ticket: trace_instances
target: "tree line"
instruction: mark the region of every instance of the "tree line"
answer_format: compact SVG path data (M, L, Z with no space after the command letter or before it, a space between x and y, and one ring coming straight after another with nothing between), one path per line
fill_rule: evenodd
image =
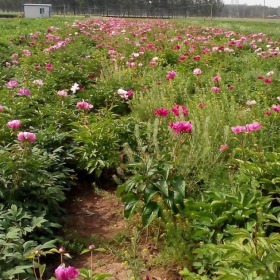
M38 4L52 4L53 13L58 14L92 14L128 16L138 15L153 16L187 16L211 16L238 17L280 17L280 8L276 8L264 7L260 5L251 6L243 5L224 5L223 0L27 0L0 0L0 10L8 12L19 12L23 11L23 4L27 3Z

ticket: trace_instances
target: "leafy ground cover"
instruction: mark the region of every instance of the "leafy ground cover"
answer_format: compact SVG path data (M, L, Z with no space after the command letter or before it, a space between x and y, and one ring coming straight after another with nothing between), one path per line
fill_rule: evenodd
M279 156L280 66L279 33L274 23L228 22L141 20L94 18L81 19L67 18L54 18L43 20L9 19L0 20L1 27L0 128L0 279L47 279L46 264L50 255L59 254L61 265L54 270L56 279L104 279L110 275L93 273L93 265L79 270L72 266L66 266L68 253L82 252L88 255L91 264L97 247L104 245L116 257L127 265L133 279L151 279L142 267L174 267L183 279L279 279L280 246L279 225ZM129 219L126 231L119 236L116 243L105 244L91 237L77 236L73 239L70 230L61 235L63 220L66 216L64 201L69 193L79 185L105 186L113 184L118 185L116 193L123 205L124 216ZM99 224L105 213L96 217L87 209L93 223ZM113 207L123 209L120 205L112 198ZM88 191L78 188L78 192Z

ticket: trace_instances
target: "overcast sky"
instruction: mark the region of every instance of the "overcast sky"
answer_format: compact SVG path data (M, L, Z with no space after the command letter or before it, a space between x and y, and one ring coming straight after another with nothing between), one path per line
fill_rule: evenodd
M264 0L239 0L239 4L256 5L262 5L264 4ZM266 6L277 7L279 7L280 5L280 0L265 0ZM225 4L230 4L231 2L231 0L223 0ZM236 0L233 1L236 2Z

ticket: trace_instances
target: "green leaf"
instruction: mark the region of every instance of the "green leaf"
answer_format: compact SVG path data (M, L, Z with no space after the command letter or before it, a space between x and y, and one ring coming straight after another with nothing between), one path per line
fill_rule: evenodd
M166 181L166 180L163 179L159 181L156 185L157 187L164 196L168 197L169 195L169 190L168 185Z
M154 219L158 216L159 209L159 205L158 204L154 202L151 202L146 205L145 206L143 210L142 217L142 223L144 227L145 227L149 226Z
M90 252L92 250L90 250L86 248L87 249L83 249L81 253L80 254L80 255Z
M39 269L40 276L43 276L44 273L46 268L46 264L44 264L40 266Z
M132 214L138 203L138 197L134 194L130 194L125 197L125 202L126 204L124 210L124 214L127 219L131 214Z

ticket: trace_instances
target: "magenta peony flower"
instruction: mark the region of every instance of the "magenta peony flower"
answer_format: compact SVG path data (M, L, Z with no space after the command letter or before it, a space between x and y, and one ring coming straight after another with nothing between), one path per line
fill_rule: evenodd
M280 105L272 105L271 109L276 112L279 112L280 110Z
M215 76L212 78L213 82L217 82L221 81L221 77L217 76Z
M36 138L36 135L34 133L26 132L19 132L17 136L17 139L22 142L26 141L31 143L35 142Z
M25 88L20 88L22 89L19 89L17 93L19 94L17 95L22 95L29 96L30 94L30 90Z
M21 125L21 124L20 120L11 120L13 121L9 121L7 124L7 125L10 129L14 130L18 129Z
M50 63L49 62L46 66L46 70L48 71L52 71L53 69L53 65Z
M192 126L191 122L181 121L177 121L179 122L171 123L169 124L169 128L170 126L175 134L184 133L191 133L192 131L193 126Z
M265 78L263 79L264 83L268 84L272 83L272 80L269 78Z
M11 88L10 89L17 87L19 85L17 81L15 80L11 80L5 84L7 88Z
M236 127L231 127L231 129L234 134L238 134L241 133L246 132L246 126L234 126Z
M262 125L258 122L254 122L250 124L246 124L246 131L249 132L257 131L261 129L262 127Z
M154 112L155 115L158 116L164 117L168 116L169 112L169 110L164 108L158 108L160 109L155 109Z
M70 266L66 267L64 265L60 265L55 271L55 276L57 280L74 280L78 278L79 277L79 273L78 269L75 268Z
M201 75L202 74L202 70L198 68L197 68L193 70L193 74L197 76Z
M83 100L83 101L77 103L76 108L87 111L91 110L93 107L93 105Z
M166 76L166 80L171 80L175 78L177 74L176 73L175 71L169 71Z
M212 92L215 93L219 93L221 89L220 88L220 87L215 86L211 88Z
M180 105L176 105L172 107L172 111L175 116L179 116L181 114L184 116L188 116L188 108L185 106Z

